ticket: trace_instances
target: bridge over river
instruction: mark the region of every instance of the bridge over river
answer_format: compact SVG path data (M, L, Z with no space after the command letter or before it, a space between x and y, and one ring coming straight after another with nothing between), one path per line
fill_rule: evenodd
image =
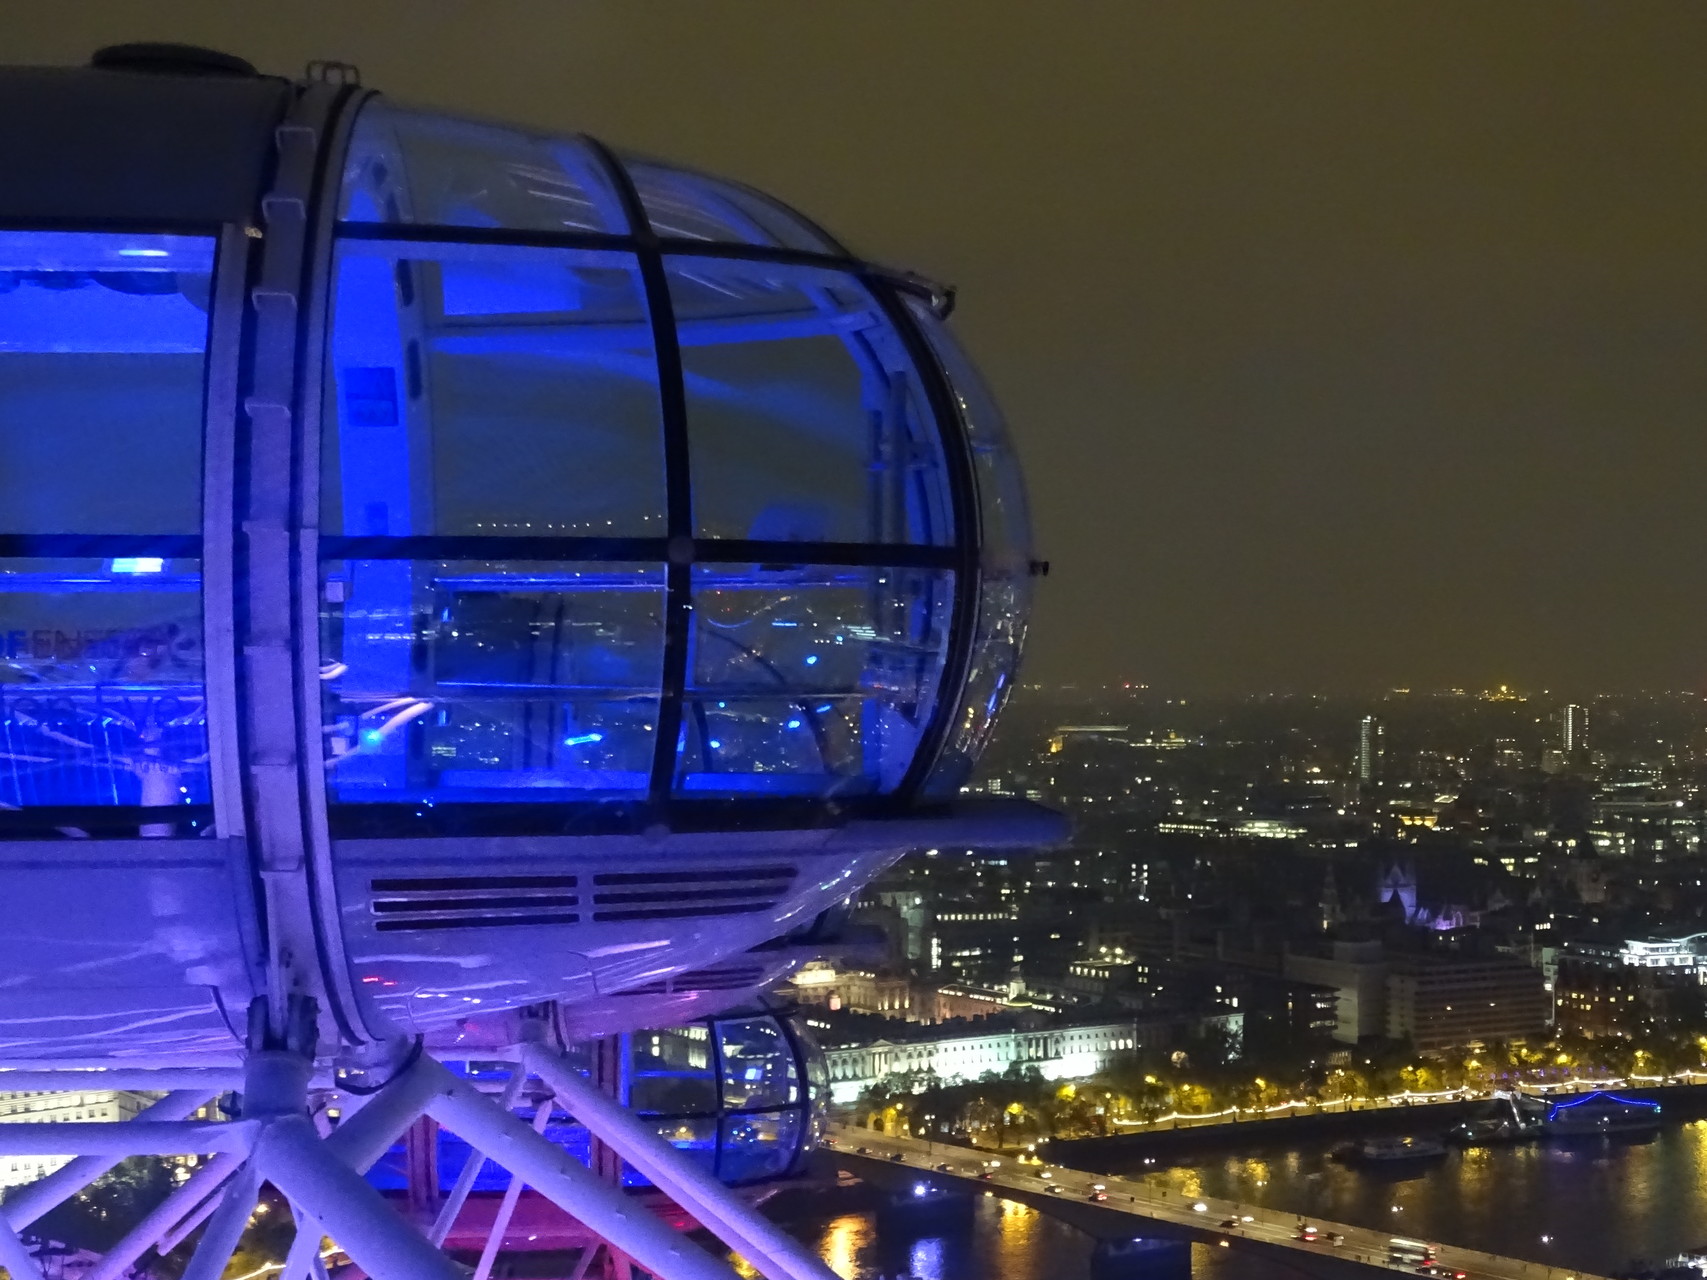
M1299 1214L1210 1198L1186 1198L1142 1181L1054 1166L1017 1163L1006 1158L992 1171L984 1167L989 1153L835 1125L830 1155L837 1166L883 1189L905 1191L922 1177L942 1187L958 1183L971 1193L985 1191L1023 1202L1059 1218L1102 1240L1130 1239L1137 1235L1166 1237L1255 1252L1279 1251L1298 1262L1311 1255L1311 1274L1366 1278L1373 1271L1415 1275L1415 1267L1389 1262L1389 1245L1394 1233L1312 1218L1316 1239L1301 1239ZM1449 1276L1461 1271L1473 1280L1606 1280L1591 1274L1455 1246L1440 1240L1436 1275ZM1092 1201L1093 1188L1101 1183L1108 1199Z

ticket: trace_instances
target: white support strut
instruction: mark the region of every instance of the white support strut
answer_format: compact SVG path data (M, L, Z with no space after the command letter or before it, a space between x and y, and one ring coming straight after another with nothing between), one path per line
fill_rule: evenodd
M839 1280L826 1264L628 1111L588 1083L574 1067L553 1051L542 1046L529 1046L525 1059L532 1072L553 1089L560 1103L592 1133L772 1280Z
M304 1280L311 1275L314 1262L319 1259L323 1231L319 1224L293 1206L293 1211L297 1229L279 1276L279 1280Z
M38 1261L29 1251L16 1231L11 1225L0 1218L0 1266L4 1267L12 1280L43 1280L43 1274Z
M30 1069L0 1068L0 1091L103 1091L114 1090L148 1092L199 1091L210 1097L226 1091L240 1089L243 1082L242 1067L119 1068L106 1067L97 1069Z
M320 1252L324 1231L320 1224L311 1218L297 1206L292 1206L298 1232L293 1240L278 1280L307 1280L315 1274L314 1267L322 1262Z
M435 1081L431 1074L408 1067L366 1099L360 1109L341 1123L325 1140L328 1150L358 1172L365 1173L402 1137L412 1123L423 1114L435 1089Z
M654 1274L672 1280L736 1280L734 1269L678 1234L646 1208L636 1204L567 1153L431 1059L424 1058L411 1069L431 1072L439 1086L427 1110L440 1124L483 1151L601 1238L632 1256Z
M262 1177L274 1184L309 1219L333 1239L361 1269L378 1280L463 1280L463 1272L392 1208L364 1178L328 1150L305 1116L285 1116L267 1123L252 1157Z
M215 1194L209 1196L189 1211L180 1221L166 1229L155 1243L154 1248L159 1255L164 1256L174 1251L215 1213L222 1202L222 1194Z
M152 1123L116 1122L39 1123L0 1124L0 1156L112 1156L119 1159L135 1156L199 1155L248 1151L255 1139L256 1125L245 1121L222 1122L164 1121Z
M474 1273L473 1280L489 1280L499 1252L503 1245L525 1184L520 1175L512 1175L490 1228ZM533 1132L543 1134L554 1108L553 1100L548 1098L538 1105L533 1122Z
M429 1239L436 1245L442 1245L455 1223L487 1158L485 1153L471 1144L468 1157L429 1232ZM518 1064L507 1081L498 1104L503 1111L510 1111L528 1074L525 1069Z
M181 1280L220 1280L237 1247L257 1202L260 1188L258 1174L251 1162L223 1190L206 1230L199 1241Z

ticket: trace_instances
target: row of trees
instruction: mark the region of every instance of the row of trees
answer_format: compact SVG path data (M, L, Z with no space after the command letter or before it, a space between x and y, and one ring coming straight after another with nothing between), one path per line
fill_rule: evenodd
M1090 1080L1065 1083L1047 1080L1033 1067L1014 1066L973 1081L943 1081L930 1071L879 1083L863 1094L856 1109L862 1124L921 1137L958 1137L995 1148L1023 1147L1042 1138L1100 1136L1116 1131L1120 1123L1237 1112L1254 1115L1288 1104L1369 1104L1460 1089L1481 1091L1633 1078L1668 1079L1707 1068L1707 1036L1680 1033L1632 1042L1563 1035L1537 1042L1492 1042L1475 1047L1423 1055L1398 1044L1306 1056L1271 1054L1258 1063L1239 1057L1236 1046L1210 1037L1179 1051L1128 1054Z

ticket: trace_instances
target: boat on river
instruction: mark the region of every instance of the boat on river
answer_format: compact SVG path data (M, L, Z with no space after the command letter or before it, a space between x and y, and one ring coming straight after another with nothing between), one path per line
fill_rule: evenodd
M1509 1144L1535 1136L1540 1127L1523 1125L1509 1116L1494 1116L1464 1121L1448 1130L1445 1139L1449 1143L1462 1146L1485 1146Z
M1656 1132L1662 1123L1660 1104L1646 1099L1632 1098L1597 1091L1590 1094L1551 1104L1542 1125L1543 1133L1553 1137L1585 1137L1621 1134L1642 1134Z
M1417 1136L1366 1139L1340 1149L1336 1154L1349 1163L1383 1165L1416 1162L1442 1157L1447 1153L1447 1146L1439 1139Z
M922 1179L888 1193L878 1206L878 1220L885 1228L902 1231L926 1229L936 1231L963 1225L970 1220L973 1209L973 1197L964 1188L941 1181Z
M1478 1112L1448 1130L1444 1137L1448 1143L1465 1147L1507 1144L1539 1137L1542 1132L1542 1122L1549 1105L1545 1099L1501 1091L1480 1108Z

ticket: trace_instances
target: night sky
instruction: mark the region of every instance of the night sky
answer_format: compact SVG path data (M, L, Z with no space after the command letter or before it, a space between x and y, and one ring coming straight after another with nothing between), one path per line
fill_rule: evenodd
M1048 682L1133 680L1182 691L1516 685L1575 691L1707 686L1707 5L1688 3L1318 3L962 0L547 2L90 3L17 8L5 20L7 61L78 62L104 42L166 38L215 45L286 73L313 57L348 60L396 97L574 131L745 179L801 206L863 253L958 285L958 326L1006 403L1030 475L1040 551L1055 567L1041 594L1027 678Z

